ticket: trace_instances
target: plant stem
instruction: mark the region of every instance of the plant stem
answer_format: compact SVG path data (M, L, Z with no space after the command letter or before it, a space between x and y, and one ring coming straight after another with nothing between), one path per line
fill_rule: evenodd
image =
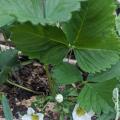
M46 0L42 0L43 10L43 15L45 19L46 17Z
M7 80L8 83L12 85L22 89L35 94L40 94L40 92L34 91L25 87L24 87L13 82L9 80Z
M51 92L52 96L55 96L55 92L56 94L54 84L55 84L54 80L53 80L49 71L49 65L45 65L44 67L45 67L46 74L48 78L48 82L50 90L50 94Z

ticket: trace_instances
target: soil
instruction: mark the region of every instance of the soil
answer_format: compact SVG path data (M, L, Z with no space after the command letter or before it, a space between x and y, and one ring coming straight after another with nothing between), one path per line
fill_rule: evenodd
M25 112L27 109L31 104L29 102L32 102L32 99L35 100L31 97L33 97L37 95L48 95L49 93L49 89L46 75L45 71L43 67L40 63L34 62L20 68L20 69L15 71L12 76L12 82L13 82L20 85L25 87L36 92L36 94L17 87L9 84L1 85L0 86L0 91L6 93L8 99L13 112L13 114L17 119L19 115L17 114L20 112ZM2 112L0 112L0 117L1 116L3 115ZM2 111L1 109L0 110L1 111ZM31 101L30 100L31 98Z
M31 63L23 66L21 67L13 73L12 74L11 79L12 82L29 89L34 91L33 93L20 88L13 85L9 84L0 85L0 92L2 92L6 93L6 95L9 101L10 107L12 111L14 117L18 120L19 120L20 115L21 115L25 114L29 106L30 108L32 104L36 99L36 96L45 96L49 95L49 91L48 82L45 70L43 66L43 64L41 64L38 62L35 61ZM45 112L46 110L46 113L44 119L45 120L59 120L59 114L55 112L53 112L53 109L52 109L55 103L49 103L46 107ZM4 116L2 108L2 106L0 106L0 120L4 120ZM40 109L38 108L39 109L35 108L36 112L40 112ZM67 118L66 120L68 120ZM37 93L34 93L35 92Z

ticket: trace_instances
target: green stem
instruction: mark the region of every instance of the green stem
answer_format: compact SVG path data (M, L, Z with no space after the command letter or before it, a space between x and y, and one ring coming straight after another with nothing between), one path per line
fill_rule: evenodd
M9 80L7 80L8 83L12 85L22 89L35 94L40 94L40 92L34 91L25 87L24 87L13 82Z
M43 15L45 19L46 17L46 0L41 1L43 2Z
M55 96L55 92L56 94L54 84L55 84L54 80L53 80L49 71L49 65L45 65L45 68L46 74L48 78L48 82L50 90L50 94L51 92L52 96Z

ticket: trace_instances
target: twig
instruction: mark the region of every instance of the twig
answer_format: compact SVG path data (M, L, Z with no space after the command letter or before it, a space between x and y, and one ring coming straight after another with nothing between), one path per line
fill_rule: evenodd
M9 80L7 80L8 83L12 85L22 89L35 94L41 94L41 92L38 92L30 89L17 84Z

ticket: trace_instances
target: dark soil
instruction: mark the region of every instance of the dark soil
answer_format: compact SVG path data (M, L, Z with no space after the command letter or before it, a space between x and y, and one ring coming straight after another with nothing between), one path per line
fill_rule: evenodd
M31 63L22 67L18 70L17 70L13 73L11 77L13 82L22 86L31 90L35 91L36 93L29 92L23 89L17 87L13 85L8 84L2 85L0 87L0 91L6 93L7 97L9 100L10 106L12 109L13 114L17 119L19 115L18 114L22 112L23 114L26 110L27 112L27 107L21 104L17 105L17 103L19 103L24 100L29 100L32 96L39 95L48 95L49 93L49 89L46 74L43 65L39 63L35 62L34 62L32 63ZM0 116L3 116L2 109L0 109Z

